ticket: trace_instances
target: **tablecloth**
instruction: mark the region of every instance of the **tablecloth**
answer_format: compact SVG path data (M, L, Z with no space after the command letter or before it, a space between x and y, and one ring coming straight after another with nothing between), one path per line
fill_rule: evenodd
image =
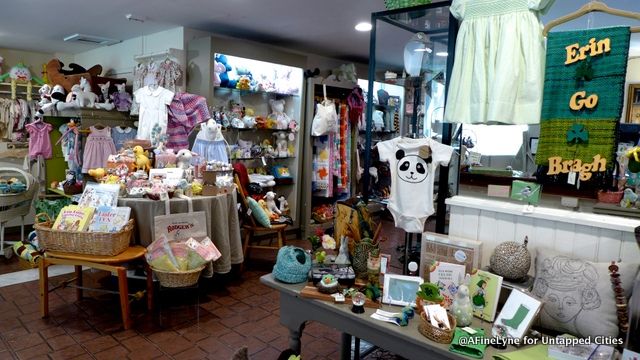
M207 219L207 233L223 256L213 263L214 273L229 273L232 264L239 264L243 262L243 255L237 207L236 192L232 193L215 196L198 196L192 198L193 211L204 211ZM132 209L131 216L136 220L136 243L147 247L152 241L152 234L154 227L154 216L165 215L165 202L146 199L122 198L118 200L118 206L127 206ZM170 213L172 214L188 212L188 204L186 199L175 198L170 200Z

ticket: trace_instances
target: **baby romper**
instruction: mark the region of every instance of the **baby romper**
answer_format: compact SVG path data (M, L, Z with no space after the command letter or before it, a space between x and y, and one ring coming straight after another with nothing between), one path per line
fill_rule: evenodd
M106 127L102 129L98 129L92 126L90 128L91 132L87 138L84 151L82 172L87 173L89 169L101 168L105 168L107 164L109 155L117 154L114 143L111 137L111 131L109 127Z
M42 155L44 159L50 159L52 156L52 147L49 134L52 130L52 125L42 121L38 121L24 126L29 134L29 155L31 160L36 159L40 155Z
M377 144L380 160L389 162L391 175L391 186L388 207L395 220L395 226L403 229L409 233L422 233L424 229L424 224L429 215L434 214L433 197L433 192L435 171L439 165L448 166L453 150L450 146L441 144L429 138L417 139L398 137Z

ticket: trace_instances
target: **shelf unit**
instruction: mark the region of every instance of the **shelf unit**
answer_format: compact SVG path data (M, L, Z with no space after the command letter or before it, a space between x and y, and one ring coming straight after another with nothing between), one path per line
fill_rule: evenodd
M315 96L322 96L322 81L314 78L307 79L306 101L305 110L307 120L303 132L305 141L303 153L304 159L302 168L304 175L303 179L302 196L301 227L303 239L315 233L315 230L319 228L323 230L333 226L333 221L322 223L311 223L313 206L322 203L335 204L337 198L320 198L313 195L313 145L314 137L311 136L311 130L312 120L315 114ZM326 82L327 96L330 98L346 99L356 85L355 83L347 82ZM352 128L351 135L352 142L351 153L350 193L354 195L356 186L355 181L357 168L355 159L356 149L354 142L354 133L357 138L357 129Z

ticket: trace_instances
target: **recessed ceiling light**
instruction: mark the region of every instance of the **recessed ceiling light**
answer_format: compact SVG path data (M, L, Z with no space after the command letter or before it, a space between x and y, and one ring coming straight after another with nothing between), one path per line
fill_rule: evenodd
M372 29L372 25L370 23L366 22L361 22L354 26L357 31L361 31L364 32L369 31Z
M426 52L431 53L433 50L430 48L426 47L424 48L420 48L413 50L416 52Z
M446 57L448 56L448 52L438 52L434 55L442 57Z

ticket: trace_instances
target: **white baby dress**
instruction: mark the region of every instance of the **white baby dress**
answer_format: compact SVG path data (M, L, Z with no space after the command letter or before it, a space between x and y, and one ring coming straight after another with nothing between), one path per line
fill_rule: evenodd
M544 74L545 45L539 15L545 13L555 0L453 0L450 10L453 16L462 21L456 40L455 62L452 71L444 121L471 124L485 123L522 124L537 124L540 120Z
M378 149L381 161L389 161L391 176L391 186L388 207L395 220L395 226L403 229L409 233L423 233L425 220L435 212L433 204L433 193L435 173L438 166L448 166L454 149L429 138L417 139L398 137L393 139L381 142L376 145Z
M139 121L138 132L136 138L138 139L151 140L154 145L156 139L152 139L152 135L154 127L159 126L160 130L160 134L165 134L167 129L168 113L167 108L171 103L174 93L160 86L153 88L148 85L135 91L134 95L136 103L140 104L139 117Z

